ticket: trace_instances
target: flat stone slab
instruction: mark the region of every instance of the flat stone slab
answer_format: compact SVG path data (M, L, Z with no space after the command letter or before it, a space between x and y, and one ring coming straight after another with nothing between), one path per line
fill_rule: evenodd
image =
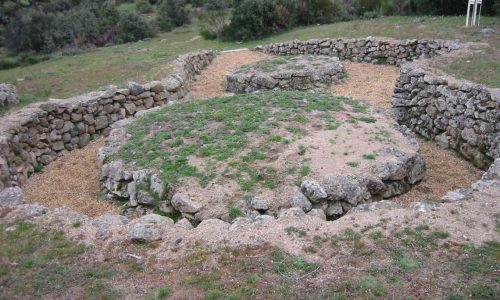
M325 90L332 84L338 84L345 76L345 69L337 57L321 56L314 56L300 55L302 56L279 57L265 60L243 66L231 74L227 76L227 83L226 87L227 91L238 94L244 93L248 93L260 90Z

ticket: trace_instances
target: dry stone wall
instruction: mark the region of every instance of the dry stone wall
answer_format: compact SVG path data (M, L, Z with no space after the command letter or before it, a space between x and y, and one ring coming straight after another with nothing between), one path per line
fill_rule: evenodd
M427 138L435 140L449 147L457 150L479 167L486 168L494 158L500 157L500 89L494 89L463 80L459 80L443 74L426 66L422 61L417 63L409 63L402 65L400 75L397 79L392 102L392 111L398 123L403 124Z
M3 107L7 107L16 105L19 101L16 88L14 85L5 83L0 83L0 108Z
M80 96L64 100L53 100L33 105L0 119L0 190L6 187L21 185L35 169L39 165L46 165L58 157L63 155L69 151L86 146L94 138L108 133L112 124L117 121L135 115L141 111L166 104L168 102L184 99L189 91L190 84L195 74L211 62L215 55L211 50L180 56L175 62L175 72L163 80L150 82L143 85L129 81L128 88L120 89L113 86L104 91L93 92Z
M462 46L456 41L436 40L419 40L415 39L407 40L398 40L368 37L369 38L349 39L340 38L338 39L313 39L306 41L301 41L297 40L260 46L255 49L267 54L278 55L301 55L305 54L316 55L325 55L338 57L342 60L351 60L355 62L383 63L399 65L407 61L411 61L421 58L429 58L447 53L458 49Z

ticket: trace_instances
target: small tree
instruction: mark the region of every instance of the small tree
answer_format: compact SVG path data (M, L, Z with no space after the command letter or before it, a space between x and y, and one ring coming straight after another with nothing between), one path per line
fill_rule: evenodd
M135 13L130 13L121 15L118 25L118 32L117 36L118 42L123 43L132 42L153 36L153 32L150 26L144 18Z
M173 26L181 26L188 22L188 16L189 12L186 6L186 2L183 0L162 0L159 6L157 15L157 19L158 25L162 31L167 31L171 30Z
M152 6L148 0L137 0L135 4L135 6L138 12L144 14L152 12Z

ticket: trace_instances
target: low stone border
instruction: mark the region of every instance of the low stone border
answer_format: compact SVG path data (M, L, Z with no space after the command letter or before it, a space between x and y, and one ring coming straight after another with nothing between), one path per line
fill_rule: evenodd
M337 57L321 56L295 56L284 58L274 58L268 59L243 66L227 76L226 85L226 90L237 94L254 92L260 90L325 90L332 84L338 84L345 76L345 69Z
M140 111L163 105L168 102L184 99L189 90L191 81L198 72L212 61L215 55L211 50L181 56L174 61L175 72L161 81L155 81L142 85L129 81L128 88L118 89L113 86L104 91L93 92L80 96L63 100L51 100L46 102L34 104L0 119L0 190L6 187L21 185L38 165L46 165L58 157L63 155L69 151L86 146L92 138L109 133L110 125L119 120L135 115Z
M16 88L14 85L5 83L0 83L0 108L5 107L10 107L16 105L19 101L19 99Z
M439 55L445 54L451 51L461 48L460 43L455 41L437 40L419 40L415 39L407 40L397 40L385 38L366 37L368 38L348 39L343 38L333 39L328 38L322 39L313 39L305 41L296 40L287 42L276 43L257 47L256 50L261 51L267 54L278 55L301 55L306 54L335 56L342 60L350 60L356 62L385 63L399 65L404 62L422 58L430 58Z

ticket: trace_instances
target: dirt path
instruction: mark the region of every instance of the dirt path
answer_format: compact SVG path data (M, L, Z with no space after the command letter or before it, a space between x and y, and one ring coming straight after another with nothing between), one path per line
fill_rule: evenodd
M60 158L45 167L42 173L33 175L23 187L26 198L34 202L39 202L48 207L53 208L64 206L70 207L76 211L91 216L96 216L111 213L117 213L119 208L113 203L108 201L100 200L100 170L98 166L97 153L98 149L103 146L103 140L99 139L90 143L89 145L82 149L75 150Z
M365 63L355 63L347 61L343 61L342 63L346 69L347 74L347 78L345 82L339 85L331 85L331 91L340 95L347 96L360 100L366 100L374 105L385 108L390 108L390 100L393 93L396 78L399 74L399 68L394 66L386 65L377 65Z
M193 99L205 99L225 95L226 93L225 86L226 76L232 71L243 65L258 61L267 58L267 55L259 52L245 51L237 51L233 52L226 52L218 55L206 69L197 77L192 89L191 95Z

